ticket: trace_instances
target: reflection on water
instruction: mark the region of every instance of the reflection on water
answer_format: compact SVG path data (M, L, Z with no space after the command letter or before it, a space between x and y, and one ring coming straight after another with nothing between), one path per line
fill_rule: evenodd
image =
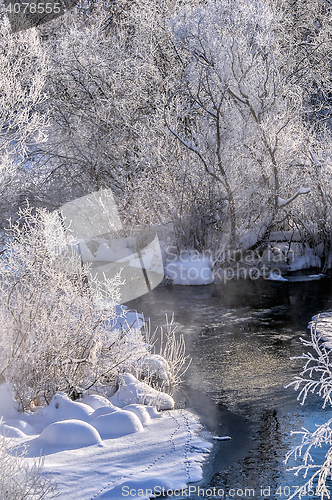
M247 498L248 494L241 497L241 489L254 488L254 498L287 499L288 486L300 484L291 474L285 472L284 456L291 443L290 429L297 430L306 422L306 418L315 410L322 419L319 401L313 398L305 407L301 407L293 390L283 388L301 370L302 362L298 360L290 361L290 357L301 356L303 349L299 338L308 335L307 325L312 316L321 311L332 309L331 278L307 282L300 281L277 283L262 280L252 281L233 281L226 284L197 287L159 287L128 305L150 318L153 326L165 324L165 313L175 313L175 320L179 331L185 335L187 349L192 357L192 363L186 375L185 385L177 395L178 401L185 400L187 407L197 412L205 426L218 435L232 435L232 441L218 442L208 464L208 485L222 488L227 493L231 488L240 490L233 498Z

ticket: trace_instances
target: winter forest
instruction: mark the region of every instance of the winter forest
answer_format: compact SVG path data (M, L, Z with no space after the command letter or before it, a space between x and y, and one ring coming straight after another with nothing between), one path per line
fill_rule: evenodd
M1 4L0 49L0 500L39 500L59 497L64 500L179 498L257 499L330 498L332 483L332 360L332 3L328 0L84 0L77 2L25 3L6 0ZM13 17L22 9L63 7L62 15L27 28L13 29Z

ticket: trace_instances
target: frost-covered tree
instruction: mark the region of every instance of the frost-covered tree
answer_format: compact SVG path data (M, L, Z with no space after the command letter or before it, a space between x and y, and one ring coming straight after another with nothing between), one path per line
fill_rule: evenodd
M305 119L317 132L327 124L330 129L331 109L331 98L332 82L330 62L332 43L331 29L332 25L332 6L330 0L283 0L279 3L282 14L282 18L275 33L280 45L280 51L282 58L281 71L288 82L300 84L303 91L303 112Z
M290 498L297 496L315 495L324 498L330 498L330 482L332 478L332 419L330 418L323 424L318 426L312 432L304 428L300 431L291 432L302 436L301 444L295 446L287 453L285 463L295 460L301 460L300 465L294 465L289 470L293 471L295 475L302 476L306 479L305 483L299 488L294 493ZM315 394L323 399L323 408L330 408L332 404L332 356L331 345L326 344L318 331L317 324L319 320L319 315L311 326L311 340L301 339L303 344L309 350L299 358L305 360L303 371L287 387L292 386L299 391L298 398L303 406L309 394Z
M262 238L267 236L277 221L285 216L285 210L299 195L308 193L309 170L302 167L308 151L308 137L302 121L302 90L300 85L289 84L281 70L280 47L274 33L282 13L263 2L235 2L226 0L221 2L209 2L196 9L184 8L182 13L172 20L172 30L175 48L183 66L181 83L172 89L165 111L165 117L168 128L182 145L196 155L198 161L219 187L220 195L226 200L231 241L235 244L237 231L256 228L257 234Z
M131 16L123 2L112 7L115 12L112 19L111 12L100 2L86 19L80 9L68 16L53 36L45 39L44 43L49 55L52 69L49 75L48 88L52 130L47 143L35 153L35 183L40 189L40 198L45 198L45 204L52 206L103 187L111 187L116 194L123 194L128 180L133 177L143 169L142 150L147 149L146 136L155 134L150 123L150 117L158 106L156 96L160 79L151 61L152 53L155 49L149 38L143 46L136 46L137 33Z
M2 12L0 27L0 186L2 221L11 214L9 210L12 203L24 187L25 181L24 170L29 153L33 147L46 139L47 111L46 106L45 82L48 70L48 64L46 54L39 37L36 28L12 34L8 21Z
M8 243L6 251L0 258L1 303L0 308L0 371L2 379L12 385L16 397L24 410L32 404L48 403L57 391L63 391L73 398L91 387L112 382L125 366L147 353L140 331L136 328L123 329L115 326L118 316L114 304L119 303L118 285L120 276L104 281L102 298L105 305L105 286L108 291L108 304L102 308L98 296L98 281L94 285L87 266L81 266L79 254L64 236L60 219L56 212L51 214L42 209L35 213L29 208L20 212L18 220L12 224L7 232ZM89 284L94 286L93 296Z

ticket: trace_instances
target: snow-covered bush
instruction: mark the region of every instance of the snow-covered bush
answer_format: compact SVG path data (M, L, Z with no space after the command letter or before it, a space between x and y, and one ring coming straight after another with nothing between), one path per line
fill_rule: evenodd
M186 354L185 340L182 334L178 335L176 331L176 325L174 325L174 314L169 321L166 314L166 326L165 330L161 325L152 332L150 322L145 323L144 334L147 344L150 350L149 354L144 356L131 366L131 370L138 378L143 379L150 384L158 387L170 389L182 383L182 377L189 367L191 361L190 356Z
M289 469L297 476L301 474L307 481L289 498L305 496L306 494L330 498L330 494L328 481L332 480L332 419L330 418L324 424L317 426L315 430L311 432L304 428L300 431L291 432L302 436L302 443L293 447L286 455L285 463L301 458L301 465L295 465ZM317 329L317 322L320 316L317 316L316 321L311 324L311 340L301 339L303 344L310 349L300 357L294 359L302 359L306 361L302 372L286 387L293 386L295 390L299 390L298 398L303 406L310 392L317 395L323 399L323 408L332 407L332 353L331 348L326 346ZM316 456L319 448L318 457Z
M80 258L73 245L68 245L63 233L60 220L56 213L51 214L44 210L34 212L29 208L20 212L18 221L9 227L7 249L0 259L0 287L2 299L0 307L0 373L4 381L12 385L16 398L24 409L36 404L48 403L57 391L65 391L71 398L95 385L112 381L122 370L125 364L144 355L146 350L139 328L114 327L118 318L114 304L104 308L99 307L96 298L98 287L97 281L92 299L89 284L93 279L89 274L89 268L81 265ZM107 281L111 304L119 303L118 286L121 278L117 274L114 279Z
M24 458L24 454L17 455L14 451L10 449L10 444L7 438L1 436L0 441L0 498L3 500L44 500L57 497L58 495L56 485L50 476L42 475L43 459L36 460L32 465L28 465Z

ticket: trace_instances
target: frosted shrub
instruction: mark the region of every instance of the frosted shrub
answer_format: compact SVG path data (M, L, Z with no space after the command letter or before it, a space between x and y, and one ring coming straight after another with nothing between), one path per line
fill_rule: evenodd
M169 389L181 384L183 376L189 367L191 361L190 356L185 353L186 349L183 335L178 335L176 331L176 325L174 325L174 314L169 321L167 314L166 316L166 329L159 327L152 332L150 323L146 323L144 333L150 353L139 360L135 365L136 375L140 378L144 378L149 383L163 388L167 387Z
M118 318L114 306L119 298L118 288L120 275L107 282L110 298L109 305L103 308L97 307L96 300L92 300L88 283L88 267L81 266L79 255L64 239L56 215L40 210L34 213L30 208L20 212L18 222L9 226L7 250L0 258L0 287L2 298L0 309L0 372L3 379L12 385L16 397L24 410L34 404L44 404L49 402L55 392L62 391L73 397L95 385L112 381L130 360L141 356L144 352L144 345L139 330L131 328L123 330L113 328Z
M332 418L311 432L303 427L301 431L292 432L292 434L298 434L302 436L301 444L293 447L286 455L285 464L291 459L296 460L300 458L302 463L289 469L296 475L301 475L307 479L306 483L290 497L298 496L313 495L330 498L330 493L327 481L332 479ZM309 393L317 394L323 401L323 408L332 407L332 353L330 348L326 347L317 330L317 321L311 325L311 340L301 339L302 343L310 349L307 353L303 353L301 357L296 359L305 359L303 370L287 387L294 385L295 390L299 390L298 398L303 406ZM320 449L318 463L316 457L318 448Z
M44 500L54 498L58 496L56 485L53 481L51 477L42 474L43 460L41 459L29 466L25 461L23 455L16 455L11 453L10 446L7 439L2 437L0 441L0 498L3 500Z

